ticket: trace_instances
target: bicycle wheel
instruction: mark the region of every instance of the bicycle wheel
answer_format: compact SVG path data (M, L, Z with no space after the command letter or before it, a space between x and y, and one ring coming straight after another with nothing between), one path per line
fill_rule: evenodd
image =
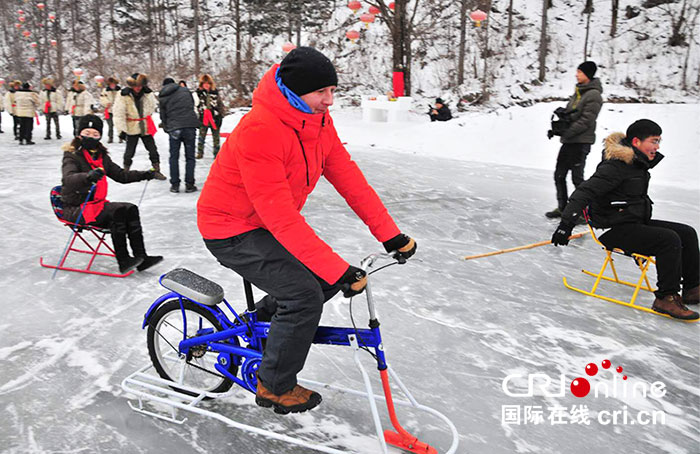
M147 343L150 357L157 372L163 378L180 384L214 393L225 393L234 383L215 369L219 353L200 346L192 347L188 355L179 354L178 345L184 338L185 332L188 338L224 330L213 314L206 309L188 300L184 300L182 309L179 300L171 300L161 304L149 321L147 333ZM226 368L234 376L237 372L237 365L228 357ZM172 386L175 390L190 395L199 394Z

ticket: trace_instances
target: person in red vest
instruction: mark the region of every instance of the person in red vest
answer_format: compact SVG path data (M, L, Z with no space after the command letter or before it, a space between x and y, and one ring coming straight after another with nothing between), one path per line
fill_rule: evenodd
M113 162L105 146L100 143L103 127L103 121L96 115L89 114L81 117L77 127L77 135L73 141L62 146L64 152L62 166L62 198L65 221L81 224L87 224L110 229L116 257L122 274L134 269L143 271L162 261L163 256L148 256L145 249L138 207L129 202L111 202L106 199L108 187L106 176L122 184L155 179L155 170L137 171L123 169ZM127 236L130 243L134 256L130 256L127 247ZM90 199L86 201L92 189Z
M222 265L231 269L268 294L256 304L259 320L272 321L258 375L256 403L264 407L273 407L277 413L302 412L315 407L321 402L320 394L297 385L297 375L303 367L322 314L323 304L341 290L346 298L362 293L366 284L365 272L345 261L313 231L300 212L321 176L330 182L388 252L395 252L407 259L415 253L416 242L401 232L376 193L340 141L328 109L332 104L338 80L334 66L327 57L311 47L300 47L291 51L280 64L275 64L263 77L253 94L253 109L243 118L225 143L212 166L197 204L198 227L206 246Z

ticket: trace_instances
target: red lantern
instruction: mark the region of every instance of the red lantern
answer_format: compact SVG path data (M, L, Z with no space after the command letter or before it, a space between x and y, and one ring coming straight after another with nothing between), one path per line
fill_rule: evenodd
M374 22L375 20L375 15L373 14L365 13L360 16L360 20L366 24L367 28L369 28L370 23Z
M287 42L282 45L282 48L285 53L289 53L291 51L296 48L296 47L297 46L290 42Z
M5 84L5 80L4 78L0 78L0 86L4 85Z
M481 22L486 20L487 18L487 14L483 11L477 9L471 13L470 12L470 17L472 21L474 21L476 26L479 27L481 26Z
M72 72L76 77L80 78L80 76L84 74L84 71L80 68L74 68Z
M103 82L104 82L104 77L100 75L96 75L94 78L95 82L97 83L98 87L101 87Z
M42 11L44 10L45 6L45 4L43 3L38 3L36 6Z
M381 10L378 7L374 6L370 6L369 9L369 13L375 15L380 14Z
M39 45L35 42L31 42L33 43L30 43L30 46L33 48L35 48Z
M31 32L27 30L26 30L21 34L26 38L29 38L27 37L31 36Z
M347 6L355 13L362 8L361 2L356 0L352 0L354 1L350 1Z
M24 23L26 19L25 16L19 16L18 18L19 22L20 22Z
M48 20L54 21L56 17L54 13L49 13L48 18L50 19Z
M57 45L57 40L54 39L50 40L50 42L51 46L56 47Z
M35 61L35 57L29 57L28 60L30 63L34 63Z
M22 24L20 23L15 23L15 27L18 29L22 27Z
M18 14L20 15L24 15L25 13L24 11L20 9L19 11L18 9Z
M390 2L388 6L392 11L395 9L395 2Z
M356 30L350 30L346 31L346 36L351 42L355 43L356 40L359 39L360 36L360 32Z

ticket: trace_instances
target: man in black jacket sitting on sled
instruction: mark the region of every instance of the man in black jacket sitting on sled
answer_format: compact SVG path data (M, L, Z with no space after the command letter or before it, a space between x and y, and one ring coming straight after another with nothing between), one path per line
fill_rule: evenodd
M700 314L687 308L685 304L699 304L700 258L697 233L692 227L684 224L652 219L652 202L648 195L649 169L655 167L664 156L658 152L661 139L662 128L653 121L644 119L635 122L628 128L626 134L612 133L605 141L604 158L591 178L580 184L570 198L561 216L562 220L552 238L553 245L566 245L576 220L588 205L592 226L609 230L599 237L607 249L617 248L630 252L656 257L658 283L652 310L676 318L690 320L697 320ZM679 295L682 277L683 297Z

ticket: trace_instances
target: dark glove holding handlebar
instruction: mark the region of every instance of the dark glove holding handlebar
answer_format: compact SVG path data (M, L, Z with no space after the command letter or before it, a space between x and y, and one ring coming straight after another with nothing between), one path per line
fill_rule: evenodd
M350 265L346 271L337 282L336 284L340 286L344 297L349 298L358 295L363 292L366 286L367 282L366 272L363 270L354 266Z
M556 246L563 246L568 245L571 234L574 227L574 224L563 221L559 224L557 229L554 233L551 242Z
M386 251L390 253L395 251L394 258L401 264L405 263L409 258L415 254L417 247L416 241L402 233L393 238L382 243Z
M104 177L105 173L103 169L98 167L88 172L87 177L88 181L92 183L96 183Z

